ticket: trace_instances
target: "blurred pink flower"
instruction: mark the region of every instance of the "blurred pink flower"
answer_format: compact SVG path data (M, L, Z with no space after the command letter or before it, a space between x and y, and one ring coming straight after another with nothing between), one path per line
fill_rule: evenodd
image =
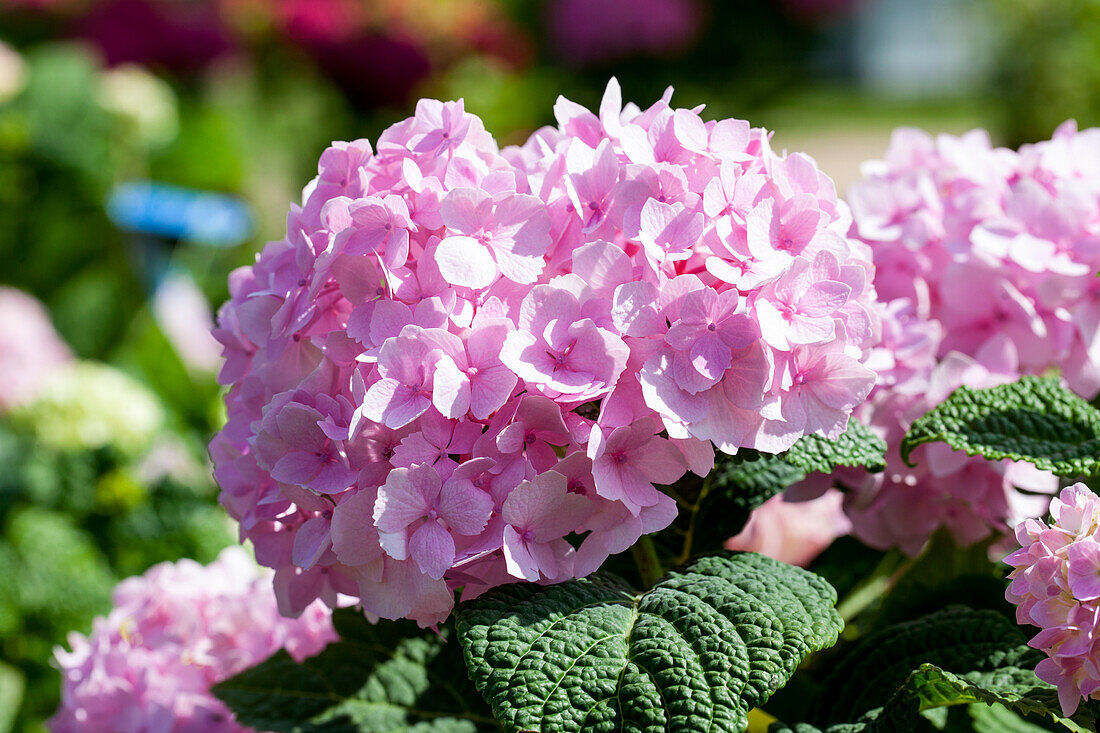
M788 501L782 494L773 497L751 513L749 520L740 533L726 541L725 549L757 552L784 562L805 567L835 540L851 531L851 523L842 510L843 495L835 489L829 489L825 494L808 501Z
M205 567L191 560L155 565L143 575L122 581L113 592L114 608L108 616L95 619L90 636L72 632L68 639L71 651L56 647L55 656L62 673L62 704L48 724L54 733L143 733L149 730L236 733L250 730L236 723L228 709L208 691L211 686L261 661L282 647L297 661L315 654L336 638L326 606L314 602L297 620L280 617L268 572L262 572L242 548L226 548L215 562Z
M0 287L0 413L33 400L37 390L51 371L72 359L72 354L55 330L45 307L31 296L14 288Z

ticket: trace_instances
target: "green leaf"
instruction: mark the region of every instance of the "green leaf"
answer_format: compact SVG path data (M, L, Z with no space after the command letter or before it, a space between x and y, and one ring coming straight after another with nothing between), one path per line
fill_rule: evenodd
M1095 726L1095 718L1086 705L1072 720L1063 716L1058 702L1056 688L1040 680L1035 676L1033 667L1019 667L1009 663L993 670L977 671L959 675L946 671L932 664L923 664L909 676L906 684L918 697L921 709L968 703L998 704L1020 713L1053 719L1073 731L1086 731ZM1033 656L1021 649L1018 656L1022 658Z
M800 438L783 456L786 462L799 468L808 473L817 472L830 473L838 467L862 467L872 472L879 472L885 469L885 454L887 447L886 442L870 431L870 429L854 419L850 419L846 431L834 441L812 434Z
M1006 459L1031 462L1039 468L1063 476L1092 475L1100 469L1100 412L1052 378L1025 376L1016 382L985 389L959 388L946 399L912 424L900 447L902 459L909 463L913 449L928 442L943 442L972 456L979 455L991 460Z
M514 584L497 588L458 609L456 626L472 678L507 731L640 731L651 732L744 731L747 713L783 685L807 654L834 644L843 625L834 608L835 591L818 576L753 553L722 553L697 559L683 569L669 573L651 589L639 594L615 577L600 574L554 585Z
M1011 620L994 611L953 606L925 616L891 626L866 636L840 659L825 682L827 692L819 697L814 722L827 724L851 722L859 719L864 713L887 704L920 664L929 663L961 673L994 670L1006 665L1033 669L1042 653L1026 648L1024 632Z
M884 469L886 444L853 418L846 431L834 442L815 435L803 436L788 451L778 454L763 453L750 449L742 449L734 456L719 456L714 470L709 477L709 485L688 514L701 517L720 517L720 521L693 522L693 547L695 553L721 547L725 540L737 534L746 524L752 511L774 496L813 472L830 473L838 467L863 467L872 471L880 471Z
M419 733L474 733L499 729L472 688L464 670L458 645L444 637L454 636L448 628L440 635L418 629L410 622L367 623L359 611L345 609L334 613L334 623L342 638L316 656L297 663L283 650L258 665L214 686L211 691L231 708L240 723L260 730L298 733L335 732L415 731Z
M20 708L25 688L25 677L20 670L0 661L0 733L8 733L14 729L15 718Z
M974 733L1044 733L1047 729L1036 724L1000 704L989 705L981 704L970 704L967 708Z
M900 729L883 725L885 720L904 720L916 711L968 703L999 703L1024 714L1033 714L1057 721L1073 730L1093 724L1095 707L1084 704L1072 722L1061 716L1055 687L1037 678L1033 670L1044 654L1027 646L1024 633L1012 620L995 611L954 606L923 617L895 625L867 636L841 659L825 683L828 692L820 697L814 723L829 725L875 718L875 731Z

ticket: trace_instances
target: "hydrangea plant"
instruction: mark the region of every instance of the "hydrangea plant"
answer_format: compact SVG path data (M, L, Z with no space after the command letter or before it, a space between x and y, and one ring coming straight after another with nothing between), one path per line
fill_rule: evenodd
M810 158L773 152L767 133L738 120L704 121L701 109L676 109L669 93L646 110L624 104L613 80L597 113L559 98L556 127L538 130L524 146L502 149L460 102L426 102L375 140L333 144L288 220L287 235L234 275L215 335L225 348L228 422L210 445L224 504L271 574L278 611L292 618L329 606L338 639L308 659L284 650L210 688L241 726L277 731L745 731L852 733L858 731L1096 729L1100 695L1097 685L1098 500L1080 483L1053 502L1053 526L1037 520L1060 480L1100 474L1100 412L1082 397L1093 373L1088 294L1093 288L1091 211L1099 205L1085 160L1092 135L1063 128L1049 146L1015 152L990 149L978 135L917 145L906 172L855 195L856 220ZM805 499L838 482L855 540L826 543L846 526L832 493L816 522L777 521L776 494ZM770 522L780 522L793 565L742 548L766 549ZM924 262L931 264L908 281L890 271L892 261ZM1006 566L1003 528L1027 516ZM951 277L968 308L943 303ZM1061 360L1072 365L1059 377L1044 373ZM1022 622L1043 627L1029 643Z

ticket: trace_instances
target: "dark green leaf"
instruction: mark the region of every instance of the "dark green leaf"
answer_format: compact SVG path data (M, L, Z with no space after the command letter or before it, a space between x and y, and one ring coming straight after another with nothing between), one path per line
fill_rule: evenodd
M819 471L828 473L839 467L863 467L875 472L884 468L885 443L857 421L850 419L847 431L834 442L812 435L803 437L788 451L778 454L769 454L743 448L734 456L718 455L714 469L708 478L707 486L686 514L692 529L692 554L719 548L729 538L740 532L747 522L752 511L772 497L805 478L808 473ZM708 521L691 521L695 516L706 517Z
M1062 714L1058 702L1056 688L1037 679L1031 666L1016 666L1011 659L995 669L959 674L948 672L932 664L923 664L909 676L905 685L917 695L922 709L967 703L999 704L1021 713L1054 719L1072 731L1086 731L1096 723L1089 709L1082 709L1076 720L1067 719ZM1033 657L1025 646L1018 654L1018 658Z
M878 472L885 469L885 461L886 443L861 423L850 418L846 431L839 438L831 441L817 435L812 434L802 437L783 455L786 462L799 468L808 473L817 472L830 473L838 467L862 467L872 472Z
M825 682L828 692L819 698L815 722L829 724L856 721L866 712L886 705L915 669L925 662L961 672L994 670L1011 661L1010 666L1033 669L1041 654L1026 647L1023 631L1011 620L993 611L954 606L916 619L891 626L866 636L842 658Z
M299 664L282 650L259 665L215 686L211 691L231 708L241 724L267 731L373 733L377 731L416 731L420 733L472 733L499 729L471 686L462 664L459 645L433 633L417 629L411 622L383 622L370 626L357 611L345 610L334 613L334 622L343 639ZM446 628L443 636L452 636Z
M748 710L762 703L789 679L797 666L810 652L833 645L843 624L834 609L835 591L814 574L752 553L723 553L701 558L680 570L669 573L649 591L638 593L613 576L599 575L549 586L516 584L500 587L459 608L456 625L472 678L507 731L742 731Z
M913 450L924 443L943 442L972 456L979 455L991 460L1006 459L1031 462L1039 468L1064 476L1092 475L1100 469L1100 412L1085 401L1060 385L1057 379L1026 376L1016 382L985 389L961 387L940 404L913 423L901 444L901 456L908 463Z
M815 723L829 725L875 717L875 730L894 730L903 728L883 727L885 720L904 720L914 712L944 706L974 703L999 703L1024 714L1032 714L1056 720L1075 730L1077 724L1061 717L1056 688L1036 678L1034 668L1043 657L1042 653L1027 646L1023 631L1012 620L995 611L955 606L870 634L844 656L826 682L828 692L819 699ZM1095 710L1085 705L1076 720L1089 723Z

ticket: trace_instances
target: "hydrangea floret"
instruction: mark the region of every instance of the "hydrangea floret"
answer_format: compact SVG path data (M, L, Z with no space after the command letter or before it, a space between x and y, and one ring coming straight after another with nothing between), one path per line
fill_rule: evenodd
M700 108L674 108L670 92L646 110L623 104L618 83L611 81L596 114L561 97L553 109L559 125L537 130L524 145L500 150L479 119L458 102L420 101L415 115L385 130L373 145L364 140L335 144L322 154L318 175L289 214L285 239L267 244L254 265L234 272L215 335L224 346L228 423L210 445L223 500L263 564L272 567L282 612L295 615L316 598L358 597L368 615L436 624L448 616L459 588L465 600L512 580L558 581L590 573L607 557L673 521L677 505L658 486L711 470L715 448L731 454L744 447L779 453L807 433L837 437L874 384L874 372L862 363L880 334L868 246L846 238L851 219L830 181L806 155L773 153L767 133L739 120L704 121Z
M1081 482L1064 489L1050 504L1051 524L1033 518L1026 520L1016 528L1016 537L1022 547L1004 559L1012 568L1006 598L1017 606L1016 613L1018 623L1037 626L1042 629L1028 644L1049 656L1037 665L1036 674L1045 681L1057 686L1059 700L1063 713L1068 716L1075 712L1082 699L1100 700L1100 498Z
M105 617L96 618L89 636L72 631L68 639L71 650L56 648L55 656L62 675L62 704L48 724L54 733L76 732L209 731L216 733L235 733L251 730L235 722L229 710L210 693L210 687L263 660L282 647L298 661L315 654L336 638L328 608L319 602L311 604L296 620L281 617L270 584L270 572L262 571L242 547L224 549L216 561L205 567L189 559L156 565L141 576L129 578L118 585L113 592L113 610Z

